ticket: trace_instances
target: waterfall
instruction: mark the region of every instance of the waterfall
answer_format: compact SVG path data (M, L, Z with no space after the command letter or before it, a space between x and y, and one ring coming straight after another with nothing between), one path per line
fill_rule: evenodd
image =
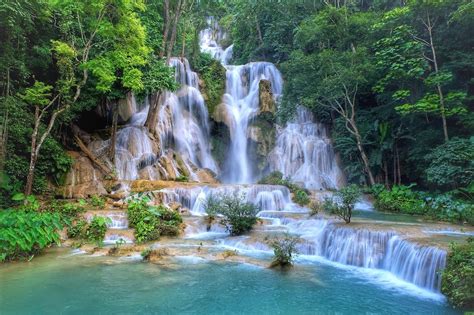
M232 57L232 53L233 45L231 45L224 50L221 45L222 41L227 40L227 35L219 26L217 22L212 17L207 18L207 23L208 27L200 31L199 38L199 42L200 48L202 52L210 54L213 58L219 60L223 65L227 65Z
M246 65L234 66L226 66L226 92L223 98L223 102L231 122L230 132L231 144L227 158L227 163L222 177L225 182L234 183L250 183L254 181L252 165L250 165L248 147L248 131L249 123L259 110L259 84L260 80L266 80L270 81L273 95L276 98L281 95L283 82L280 73L273 64L266 62L254 62Z
M299 254L321 256L331 261L343 264L367 268L386 270L399 278L423 288L436 292L440 292L441 278L439 271L445 268L446 261L446 251L432 246L423 246L412 243L399 237L396 233L388 231L373 231L366 229L357 229L338 227L337 225L321 222L310 224L306 222L302 226L300 222L290 222L290 230L301 232L303 241L298 247ZM314 229L304 229L307 225L319 227Z
M172 179L181 175L186 175L193 180L199 180L195 172L196 168L206 168L216 173L219 171L217 165L211 155L209 143L209 119L204 100L199 90L197 74L191 70L188 60L184 58L170 58L169 65L175 68L175 77L181 88L176 93L164 92L160 100L158 119L156 129L160 139L152 139L144 126L149 108L148 96L140 111L134 113L125 127L117 132L115 166L118 178L124 180L147 179ZM92 150L99 156L103 156L110 144L110 140L105 141L96 141L91 144Z
M221 177L224 182L231 183L251 183L255 180L252 165L250 165L249 156L252 152L248 152L249 122L258 114L259 108L259 82L262 80L270 80L273 97L277 100L282 93L283 82L282 77L279 71L272 63L266 62L254 62L244 65L227 65L228 61L232 54L232 45L225 50L219 45L225 34L219 27L216 21L211 18L208 21L208 27L200 32L200 43L201 51L208 53L214 58L220 60L226 69L226 89L223 97L223 101L229 122L231 144L228 152L224 171Z
M296 116L285 128L280 131L277 138L275 147L270 154L269 159L270 170L281 172L284 176L306 188L311 189L333 189L340 188L344 180L342 172L337 164L334 151L328 133L327 127L322 124L314 122L314 118L310 111L302 107L298 107Z
M288 210L298 207L291 202L290 191L285 186L267 185L254 185L250 186L232 185L224 185L217 187L211 187L173 188L163 189L157 192L157 198L161 200L164 204L178 203L187 208L195 215L205 215L205 205L208 199L212 196L218 197L228 195L237 195L242 197L246 201L258 206L260 210Z

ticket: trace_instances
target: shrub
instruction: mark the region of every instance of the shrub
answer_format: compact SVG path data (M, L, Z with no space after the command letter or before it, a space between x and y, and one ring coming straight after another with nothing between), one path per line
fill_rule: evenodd
M305 206L310 203L310 199L308 195L309 191L300 187L289 180L283 178L283 174L279 171L275 171L270 173L270 174L263 178L258 182L259 184L276 185L286 186L294 195L294 201L301 206Z
M189 177L185 175L182 175L178 176L175 180L175 181L180 182L187 182L189 181Z
M86 232L87 225L87 221L82 219L81 220L77 220L76 222L69 225L67 229L67 234L69 238L77 238L85 236Z
M408 186L398 185L393 186L391 190L383 189L374 194L375 200L375 207L380 211L404 213L407 214L417 214L421 215L426 213L427 209L424 199L425 196L422 193L416 192L411 189L414 185L413 184Z
M213 115L215 109L220 103L225 91L225 86L226 70L221 63L213 58L208 54L204 53L200 53L197 57L192 59L192 67L198 74L203 83L202 90L201 90L205 99L209 114Z
M361 193L360 189L357 185L353 184L342 188L334 194L333 198L326 198L323 206L325 210L331 213L336 215L342 219L347 223L350 223L351 218L355 203L359 200Z
M105 198L101 197L97 195L93 195L90 200L90 204L95 207L102 208L106 207L105 206Z
M177 212L170 209L162 205L158 206L153 206L149 205L150 199L146 197L139 197L132 200L128 205L127 213L130 227L135 228L135 237L137 242L140 243L148 241L157 240L162 235L175 236L179 234L180 230L180 226L183 221L181 215Z
M209 215L214 216L219 213L225 217L220 221L231 235L240 235L251 230L253 226L257 221L257 215L259 208L253 204L245 201L245 196L236 194L231 195L221 195L223 196L209 198L205 206L206 211Z
M468 309L474 309L474 238L470 237L466 244L452 244L451 251L447 258L447 265L442 274L442 284L441 289L442 293L446 295L450 302L456 306Z
M294 195L294 202L302 206L308 205L310 203L310 199L307 193L303 190L297 190L295 194Z
M135 227L135 238L137 242L137 243L141 243L145 242L159 239L160 233L160 231L156 228L156 224L155 220L151 219L146 221L148 222L142 221L138 222L138 223Z
M447 221L457 223L466 223L474 225L474 204L469 202L464 201L455 199L451 195L447 194L439 195L432 197L426 198L426 202L427 214L431 217L438 220Z
M425 156L425 160L430 163L426 171L426 178L428 182L442 188L451 188L464 187L474 182L474 136L469 139L453 138L441 145L437 147L430 153Z
M85 234L86 237L89 241L94 242L99 246L101 246L103 242L107 229L107 224L110 224L111 222L110 218L98 216L94 216L87 228Z
M59 237L58 230L62 229L61 219L59 214L55 213L27 211L19 210L6 210L0 212L0 261L17 259L30 256L40 252L44 248L49 246L53 243L59 243Z
M274 254L274 258L271 264L271 268L279 266L282 267L287 267L293 265L293 259L297 256L297 251L296 246L298 242L298 238L292 236L288 234L284 235L286 236L280 238L276 238L270 241L269 240L269 245L273 248Z
M75 218L81 213L85 211L84 207L84 204L80 202L78 203L60 203L52 202L50 206L52 211L55 211L59 213L67 223L71 221Z

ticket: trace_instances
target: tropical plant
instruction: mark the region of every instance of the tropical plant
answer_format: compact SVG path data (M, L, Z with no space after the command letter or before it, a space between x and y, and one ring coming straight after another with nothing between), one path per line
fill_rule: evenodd
M68 237L73 238L78 238L83 237L86 235L86 231L88 223L87 221L83 219L79 219L72 223L67 227L67 233Z
M447 258L447 263L446 267L442 273L442 278L441 289L442 293L446 295L451 303L458 307L469 310L474 308L474 286L472 285L474 282L474 238L470 237L466 244L452 244L450 252Z
M347 223L350 223L355 204L360 198L361 194L360 188L354 184L350 185L342 188L334 194L333 198L326 198L323 206L325 210L331 213L336 215L342 219Z
M59 214L55 213L18 210L5 210L0 212L0 261L20 259L29 257L31 259L34 255L38 253L43 249L54 243L59 243L60 240L58 231L63 228Z
M111 223L111 219L107 217L98 216L94 216L88 226L85 232L85 236L89 241L94 242L99 246L102 246L105 236L107 229L107 225Z
M257 215L259 208L253 204L245 201L245 195L235 193L232 195L222 195L208 199L208 200L205 206L206 213L209 215L215 216L219 214L223 216L220 223L225 226L228 232L232 235L240 235L249 231L253 228L253 226L257 221Z
M274 257L270 267L278 267L276 266L283 267L287 267L292 265L294 259L297 255L297 249L296 247L298 243L298 238L287 234L282 237L274 238L267 243L273 248L274 253Z

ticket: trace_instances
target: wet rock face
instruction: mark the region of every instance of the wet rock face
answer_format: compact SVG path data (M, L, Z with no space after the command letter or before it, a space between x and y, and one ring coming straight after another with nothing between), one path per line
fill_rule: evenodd
M107 193L102 181L104 177L103 173L96 169L94 167L89 159L76 152L71 152L69 153L74 159L74 163L67 176L65 184L60 190L61 195L66 198L86 198L95 195L103 195Z
M268 80L262 79L264 80L260 80L259 85L259 113L269 112L270 113L275 113L276 109L275 99L274 98L272 91L271 82Z
M137 107L135 99L131 93L127 93L126 98L124 99L119 100L117 104L118 108L119 123L124 123L128 121L137 110Z

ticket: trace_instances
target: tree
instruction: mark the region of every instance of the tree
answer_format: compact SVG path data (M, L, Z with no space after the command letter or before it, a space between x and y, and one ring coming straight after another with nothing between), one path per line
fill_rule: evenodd
M360 188L356 185L353 184L342 188L334 194L332 198L326 198L323 206L325 210L331 213L336 215L345 221L347 224L350 223L353 210L356 202L360 199L361 193Z
M290 235L286 234L282 237L274 238L267 243L273 248L274 254L274 258L271 264L271 268L279 266L284 267L292 266L293 261L297 254L297 249L296 247L298 243L298 238Z
M426 160L430 163L426 170L426 178L429 183L441 187L447 187L453 189L460 187L465 187L474 182L474 137L467 139L463 139L455 137L434 149L430 153L426 155Z
M213 196L207 200L205 207L207 215L214 217L218 214L222 214L224 218L220 221L231 235L240 235L251 230L253 226L257 221L257 215L259 208L253 204L245 201L245 196L236 193L232 195Z
M59 77L52 85L36 82L32 87L27 89L23 97L26 102L35 107L35 117L31 145L31 155L25 191L26 196L31 194L36 162L43 142L49 135L59 115L68 110L77 103L83 88L87 84L90 72L95 78L94 88L99 92L106 93L110 92L117 83L122 89L143 90L142 73L140 68L146 64L149 49L145 44L145 31L138 18L136 11L145 9L142 1L123 1L119 3L115 3L104 0L99 2L95 1L68 1L52 2L51 8L62 36L63 40L53 40L51 50L55 59ZM42 119L49 116L46 130L39 136L39 131Z

